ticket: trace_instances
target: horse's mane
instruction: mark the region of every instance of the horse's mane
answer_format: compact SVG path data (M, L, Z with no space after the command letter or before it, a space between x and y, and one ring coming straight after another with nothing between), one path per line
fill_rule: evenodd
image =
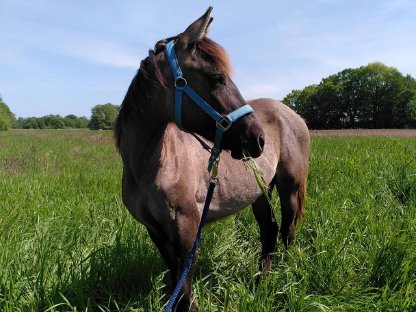
M137 113L142 113L146 111L149 105L149 98L146 94L146 90L139 88L138 76L145 83L150 83L156 87L166 89L166 82L157 63L156 56L164 50L166 43L170 40L176 39L176 37L172 37L158 42L155 46L155 50L149 50L149 55L145 59L141 61L140 67L137 73L134 77L130 85L123 101L118 115L115 122L114 135L117 149L120 149L120 140L122 133L122 127L123 121L131 115L132 110ZM231 77L232 69L230 59L225 49L211 39L205 37L196 44L197 52L204 58L214 63L217 71L224 75ZM139 96L141 98L143 103L138 105Z

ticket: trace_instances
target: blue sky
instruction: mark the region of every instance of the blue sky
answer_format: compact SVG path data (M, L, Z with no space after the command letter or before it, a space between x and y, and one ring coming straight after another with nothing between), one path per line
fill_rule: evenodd
M331 0L203 1L165 0L159 1L125 0L121 1L93 0L52 1L48 0L0 0L0 94L11 109L18 117L41 116L48 114L90 116L91 107L108 102L120 104L141 60L159 39L175 35L181 32L194 20L204 13L208 6L212 4L214 21L208 36L226 48L232 59L234 70L234 80L245 98L266 97L281 99L293 89L301 89L307 85L320 82L322 78L348 67L357 67L376 61L398 68L402 73L416 76L416 2L412 0Z

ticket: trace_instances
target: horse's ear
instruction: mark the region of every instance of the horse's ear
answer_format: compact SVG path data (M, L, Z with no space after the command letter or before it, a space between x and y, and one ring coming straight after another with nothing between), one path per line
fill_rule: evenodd
M181 34L180 34L177 42L186 48L192 46L197 42L205 37L208 32L209 27L213 19L210 15L213 8L210 6L206 12L200 18L195 21Z

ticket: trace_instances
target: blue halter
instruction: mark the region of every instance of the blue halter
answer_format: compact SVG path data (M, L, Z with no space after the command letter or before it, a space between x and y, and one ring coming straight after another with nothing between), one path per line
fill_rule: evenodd
M166 44L166 49L165 49L168 61L174 78L175 93L174 119L177 126L182 130L186 131L182 125L182 99L184 91L204 112L206 112L216 123L216 129L214 145L211 149L211 155L209 159L208 170L210 173L214 163L218 160L221 149L221 143L224 132L230 129L233 123L237 120L254 111L249 104L245 105L224 116L220 114L216 111L197 94L188 84L182 73L181 69L176 56L174 46L176 41L172 40Z

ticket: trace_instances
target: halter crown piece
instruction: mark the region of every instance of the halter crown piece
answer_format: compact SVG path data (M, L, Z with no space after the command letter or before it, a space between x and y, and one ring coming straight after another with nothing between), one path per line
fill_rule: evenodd
M176 124L181 130L186 131L183 127L181 118L182 112L182 98L184 92L205 112L216 122L216 130L215 134L214 145L211 149L211 154L208 165L208 172L211 172L214 163L218 160L221 149L221 145L222 137L225 131L229 130L233 123L253 111L252 107L248 103L230 113L227 115L221 115L216 111L207 103L188 85L187 81L183 76L181 69L176 56L174 46L176 41L172 40L167 43L165 51L174 78L175 92L174 119Z

